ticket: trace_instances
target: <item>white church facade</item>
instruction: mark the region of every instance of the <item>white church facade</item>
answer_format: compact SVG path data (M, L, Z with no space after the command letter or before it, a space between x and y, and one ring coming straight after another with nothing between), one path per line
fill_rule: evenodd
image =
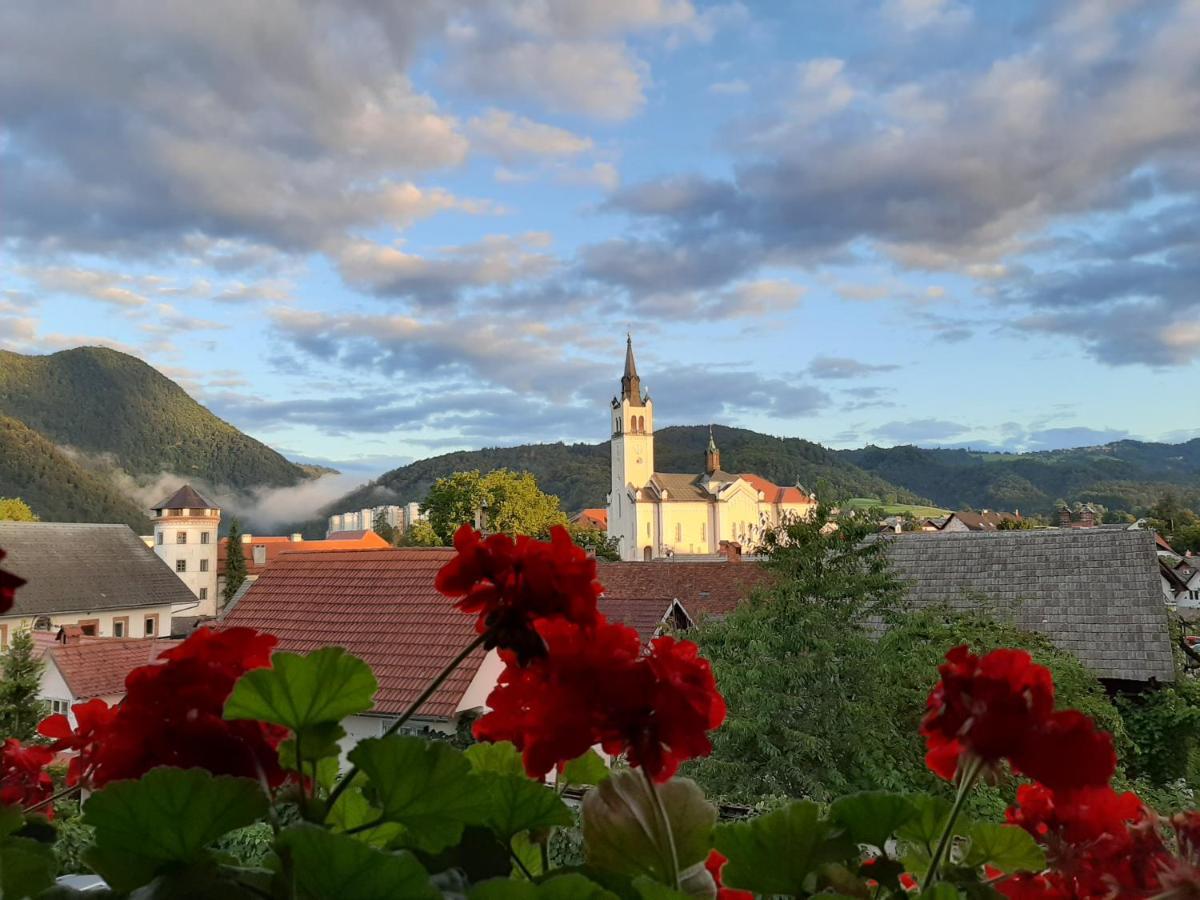
M721 470L720 455L711 434L702 473L665 473L654 471L654 411L652 398L642 392L630 338L628 340L620 398L614 397L611 404L611 484L607 502L607 534L619 542L621 558L628 561L716 554L724 541L752 549L764 530L790 517L807 517L816 506L816 497L799 486L780 486L752 473L732 474Z

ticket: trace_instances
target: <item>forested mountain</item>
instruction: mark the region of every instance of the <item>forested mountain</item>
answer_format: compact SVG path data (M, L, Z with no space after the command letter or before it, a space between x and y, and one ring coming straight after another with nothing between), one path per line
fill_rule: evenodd
M293 485L303 480L307 473L275 451L212 414L172 381L137 358L106 348L82 347L43 356L28 356L0 350L0 413L20 421L58 446L68 446L89 455L111 455L111 462L133 476L166 472L235 488Z
M503 467L533 473L542 489L558 496L565 510L604 505L610 478L610 453L608 441L596 444L541 444L457 452L422 460L389 472L328 506L328 513L380 504L421 500L434 480L452 472L476 469L483 471ZM716 426L713 433L721 452L722 469L733 472L753 472L786 486L798 481L808 489L838 497L891 495L901 502L915 502L922 498L856 466L818 444L801 439L773 437L745 429ZM655 469L667 472L701 472L708 438L708 426L673 426L655 433Z
M25 500L40 518L47 521L126 523L141 535L149 530L150 523L141 507L117 490L105 476L84 469L44 437L12 418L0 416L0 497L19 497Z
M1186 504L1200 512L1200 438L1179 445L1125 440L1099 446L1019 454L919 448L910 446L839 451L840 458L952 509L968 506L1048 514L1057 500L1096 502L1110 508L1135 513L1144 512L1166 489L1174 489Z

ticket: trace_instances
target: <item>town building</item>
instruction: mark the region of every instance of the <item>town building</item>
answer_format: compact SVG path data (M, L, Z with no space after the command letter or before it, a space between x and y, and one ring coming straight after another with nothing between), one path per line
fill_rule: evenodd
M381 515L385 522L399 533L403 533L415 522L424 518L420 511L420 505L414 501L403 505L386 505L345 512L332 515L328 518L326 537L331 537L340 533L372 530Z
M569 524L576 527L601 531L607 531L607 508L584 508L570 517Z
M75 723L70 708L76 704L99 698L112 705L124 698L126 678L134 668L155 663L159 654L181 642L176 640L160 639L153 640L106 638L90 639L64 628L41 656L44 665L41 677L40 695L54 713L64 713Z
M985 509L979 512L969 511L959 511L940 518L927 518L921 521L920 530L930 532L996 531L1020 526L1023 521L1019 513L1006 513Z
M104 524L0 522L0 546L6 551L5 568L28 581L17 593L12 607L0 620L0 647L6 648L13 633L19 629L56 633L62 626L78 626L80 634L91 637L153 638L170 633L172 612L197 606L198 601L188 588L127 525Z
M371 530L332 536L324 540L305 541L299 532L286 536L264 536L245 533L240 536L241 551L246 565L246 584L252 583L276 560L284 553L308 553L344 550L379 549L390 546L387 541ZM229 545L228 537L219 541L217 550L218 596L223 598Z
M190 590L196 602L183 603L178 613L186 606L194 616L214 616L217 610L217 544L221 510L189 485L185 485L152 508L154 551Z
M646 561L685 555L718 553L723 540L749 547L755 544L765 529L791 518L809 516L816 505L816 497L799 486L780 486L756 474L731 474L721 468L720 453L711 431L701 473L665 473L656 471L654 460L654 404L648 393L642 390L631 341L628 337L620 396L611 400L611 482L607 505L607 534L618 541L621 558L627 561Z

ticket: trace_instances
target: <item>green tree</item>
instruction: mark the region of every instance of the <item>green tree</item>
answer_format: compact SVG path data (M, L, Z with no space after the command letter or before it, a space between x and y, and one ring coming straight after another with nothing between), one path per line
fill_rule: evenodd
M454 531L463 523L481 523L484 531L545 537L554 524L566 524L566 516L562 511L557 497L541 491L534 477L526 472L517 473L506 469L497 469L484 474L477 471L458 472L434 482L421 508L443 544L450 544Z
M390 544L395 544L397 535L396 530L387 520L385 510L381 509L376 514L372 524L372 528L377 535L382 538Z
M25 628L14 633L9 649L0 660L0 737L29 741L35 734L37 725L48 712L47 704L40 698L40 678L45 664L34 656L34 645L31 632Z
M231 523L228 535L225 571L225 581L222 598L224 604L229 604L247 577L247 569L241 537L239 520L234 519Z
M397 546L408 547L430 547L445 546L441 538L427 520L422 519L412 523L397 539Z
M6 498L0 497L0 521L15 521L36 522L40 519L33 511L26 502L18 498Z
M591 553L597 560L606 561L620 561L619 543L616 538L610 538L604 531L594 528L575 526L568 526L569 531L575 543Z
M1156 502L1149 510L1150 517L1160 523L1161 529L1169 536L1173 535L1177 528L1189 526L1195 523L1197 519L1196 514L1185 504L1176 490L1168 489L1162 493Z

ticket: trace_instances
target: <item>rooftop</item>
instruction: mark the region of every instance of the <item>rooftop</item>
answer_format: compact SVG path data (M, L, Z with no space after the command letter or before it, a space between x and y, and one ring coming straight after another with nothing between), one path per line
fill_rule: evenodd
M169 497L151 508L155 510L168 509L211 509L218 508L189 485L185 484Z
M0 522L0 547L8 553L4 567L28 581L18 592L9 616L20 616L153 607L196 603L194 595L154 552L126 525L61 523Z
M960 608L978 607L987 600L997 605L1001 614L1010 611L1017 626L1045 634L1054 644L1075 654L1097 677L1133 681L1174 680L1174 665L1153 534L1146 530L1106 529L1047 529L1031 531L904 533L891 541L890 555L900 575L912 583L909 599L915 604L939 604Z
M250 541L243 541L241 545L248 575L259 575L284 553L303 553L332 552L341 550L382 549L390 546L387 541L371 530L360 532L340 532L335 534L352 535L343 539L333 536L323 540L294 540L288 536L251 536ZM217 571L223 574L228 552L228 538L220 540L218 548ZM258 564L254 558L254 547L264 547L265 562Z
M46 651L44 659L56 666L74 697L81 700L124 693L126 676L135 668L155 662L159 654L181 642L168 639L98 639L68 644L57 643Z

